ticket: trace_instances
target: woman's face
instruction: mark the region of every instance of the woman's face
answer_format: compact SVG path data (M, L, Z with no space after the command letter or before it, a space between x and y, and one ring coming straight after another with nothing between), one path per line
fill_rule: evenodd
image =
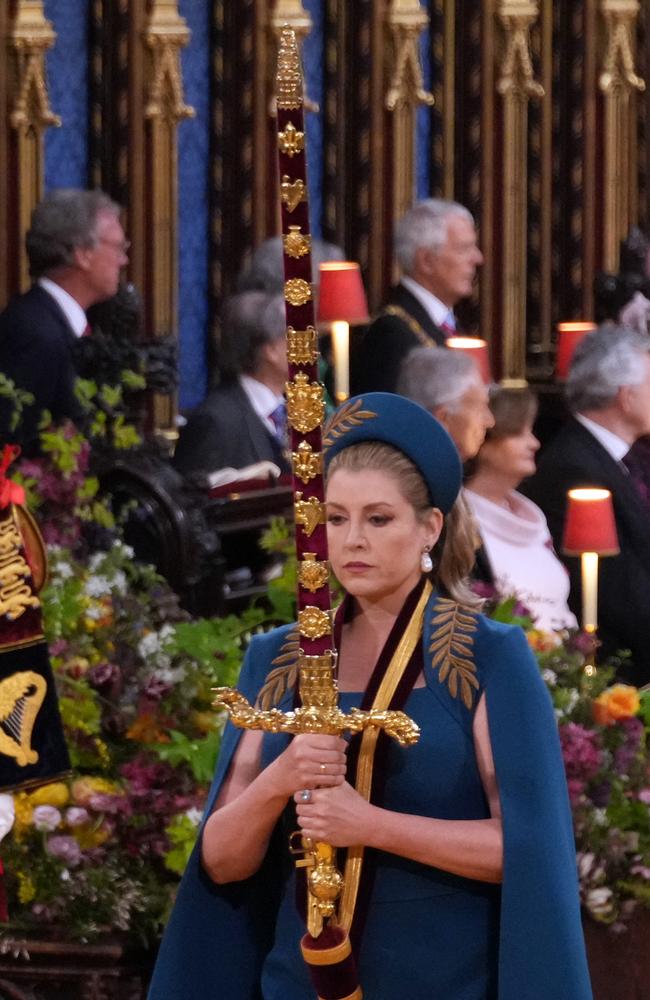
M532 422L527 422L518 434L514 434L501 438L487 440L481 449L479 456L479 465L487 470L498 473L502 477L516 484L535 473L536 466L535 457L540 445L532 430Z
M350 471L342 468L335 471L329 479L326 493L329 558L336 577L350 595L373 602L389 601L393 597L397 606L405 598L421 577L420 559L425 546L433 547L441 531L443 519L438 509L431 510L424 521L416 515L414 508L403 496L394 477L381 471L371 470Z

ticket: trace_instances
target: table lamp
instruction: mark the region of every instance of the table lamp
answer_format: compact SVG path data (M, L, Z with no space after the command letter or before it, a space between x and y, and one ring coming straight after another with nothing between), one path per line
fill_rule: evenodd
M596 324L590 321L572 321L558 323L557 328L558 334L556 355L555 372L557 378L563 380L567 378L573 354L577 346L586 334L596 329Z
M581 557L582 590L582 626L585 632L595 637L597 627L598 563L599 557L616 555L620 552L610 491L602 488L576 488L569 491L562 546L564 554ZM593 675L594 669L593 661L585 666L585 672Z
M463 336L452 336L446 339L446 346L451 349L463 351L475 362L478 368L482 379L484 383L488 384L492 382L491 369L487 342L483 339L477 337Z
M368 322L369 318L367 301L358 263L347 261L324 262L320 266L320 281L317 323L331 323L334 371L334 394L337 405L345 401L349 396L349 328L351 324Z

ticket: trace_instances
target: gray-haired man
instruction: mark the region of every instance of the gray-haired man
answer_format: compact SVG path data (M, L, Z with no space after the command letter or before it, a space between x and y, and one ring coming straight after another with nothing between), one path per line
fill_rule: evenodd
M30 446L36 437L38 421L43 410L48 410L55 420L80 417L80 410L74 394L75 375L73 349L76 340L87 332L86 308L116 295L121 270L128 261L128 245L120 220L120 207L102 192L71 189L51 191L34 210L25 242L33 284L28 292L14 298L0 316L0 370L19 387L33 394L34 402L23 413L20 427L14 433L9 430L9 413L4 407L0 412L0 438Z
M587 336L575 351L566 385L567 400L573 416L543 453L536 473L523 487L523 491L544 510L559 556L569 488L599 486L611 490L621 555L603 558L599 564L598 633L604 656L628 648L632 659L621 666L620 677L641 685L650 681L650 518L625 464L626 454L637 439L650 433L650 338L629 329L605 325ZM579 618L581 611L581 584L579 560L563 557L571 575L570 607Z
M405 214L396 226L394 240L395 256L402 272L402 279L390 292L387 304L368 329L355 361L354 374L354 392L395 391L400 365L406 354L415 347L442 345L455 328L454 308L458 301L471 294L478 268L483 261L472 216L466 208L455 202L429 198L418 203Z

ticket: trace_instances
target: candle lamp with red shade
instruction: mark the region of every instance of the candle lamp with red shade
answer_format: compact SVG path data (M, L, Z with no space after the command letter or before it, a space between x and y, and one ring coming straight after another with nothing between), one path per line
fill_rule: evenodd
M568 375L572 358L576 348L582 339L590 332L596 329L596 324L590 321L571 321L558 323L557 328L558 333L555 368L555 374L558 379L564 381Z
M582 628L595 639L597 630L598 562L599 557L619 555L619 546L612 502L611 491L601 488L589 487L569 490L562 545L563 551L566 555L580 556L582 580ZM585 673L592 676L595 671L593 653L585 665Z
M448 348L461 351L469 356L475 363L485 384L490 384L492 381L491 369L487 342L483 339L477 337L461 336L452 336L447 339L446 344Z
M349 261L331 261L320 264L320 281L317 323L331 323L331 329L334 369L334 394L337 405L343 402L349 397L349 329L351 324L369 322L369 316L366 296L358 263Z

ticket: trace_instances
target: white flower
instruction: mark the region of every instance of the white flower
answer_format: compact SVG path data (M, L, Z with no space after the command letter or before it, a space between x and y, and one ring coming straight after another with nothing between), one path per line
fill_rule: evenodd
M166 640L175 635L175 627L169 623L165 623L159 631L159 635L161 643L164 643Z
M60 875L60 879L65 882L69 881L71 876L70 877L70 873L68 869L64 868L61 872Z
M113 551L117 553L126 559L132 559L135 554L134 549L130 546L118 541L113 545Z
M138 653L144 659L160 651L160 644L158 632L152 631L142 637L138 644Z
M88 561L88 567L91 573L98 569L104 561L106 557L106 553L101 551L97 551L91 555Z
M74 571L72 567L69 563L65 562L58 562L55 567L55 572L58 577L63 580L68 579L74 576Z
M185 678L186 674L186 670L182 665L175 668L164 665L153 671L152 676L161 682L168 685L173 685L182 682ZM163 654L158 658L158 662L162 662L165 659L170 662L168 657Z
M587 907L593 914L606 915L611 912L612 906L612 890L606 887L592 889L587 893L585 902Z
M598 826L603 826L607 825L607 814L605 809L601 808L595 808L593 811L593 817L594 823Z
M580 878L583 879L589 875L593 867L595 860L595 855L591 852L577 853L578 870Z
M92 620L98 620L103 617L105 613L105 609L100 605L95 605L97 606L87 608L85 612L86 617Z
M553 687L557 684L557 675L554 671L548 668L543 671L542 675L543 679L548 686Z
M202 814L200 810L195 807L192 807L185 811L185 816L190 820L194 827L198 827L201 820Z
M49 805L39 805L34 808L33 815L33 822L36 829L42 832L52 832L60 825L62 817L60 812L56 807Z
M92 598L98 598L109 595L111 590L111 584L105 576L100 575L90 576L86 581L84 588L86 595Z
M111 579L111 589L116 591L120 594L125 594L127 590L128 586L126 575L123 570L116 570Z
M12 828L14 822L15 816L13 796L9 794L0 794L0 842L7 835Z

